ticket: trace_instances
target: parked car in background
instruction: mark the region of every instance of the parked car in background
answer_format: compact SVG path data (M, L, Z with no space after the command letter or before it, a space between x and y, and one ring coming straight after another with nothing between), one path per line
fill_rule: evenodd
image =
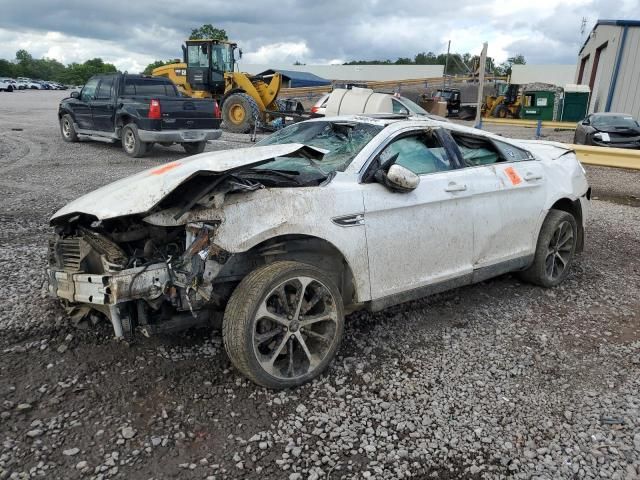
M397 94L377 93L370 89L353 87L349 89L335 89L329 94L323 95L314 105L311 109L313 116L331 115L329 116L341 115L387 113L395 113L400 115L426 117L441 121L449 121L444 118L436 115L432 115L414 102L407 98Z
M595 113L590 115L577 125L574 137L574 143L579 144L620 148L640 149L640 123L630 115L619 113Z
M320 375L336 354L344 331L345 313L359 309L378 310L430 294L481 281L508 272L519 272L523 279L547 288L558 285L568 276L575 254L582 250L591 194L584 171L571 148L556 142L520 141L430 118L375 114L374 118L365 115L319 118L287 126L249 148L206 153L155 167L96 190L66 205L50 219L56 231L50 242L48 277L50 291L75 313L101 315L110 321L117 337L140 329L148 335L202 325L222 315L223 341L230 360L240 372L258 384L272 388L294 387Z
M324 116L326 111L326 107L328 100L330 96L330 93L326 93L321 96L315 103L311 108L310 111L314 116Z
M194 154L203 152L207 141L221 137L219 110L216 100L181 97L175 85L168 78L121 74L109 74L91 77L80 92L74 91L60 102L58 114L62 139L68 142L78 141L80 137L112 142L121 141L124 152L133 157L141 157L147 154L156 142L165 145L180 143L187 153Z
M13 83L8 80L10 79L6 79L2 78L4 79L0 79L0 91L11 92L13 92L15 88Z

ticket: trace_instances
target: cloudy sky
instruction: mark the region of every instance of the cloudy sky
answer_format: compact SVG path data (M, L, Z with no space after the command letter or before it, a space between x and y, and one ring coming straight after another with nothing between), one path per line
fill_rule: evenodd
M523 53L530 64L558 63L573 64L584 38L580 31L583 17L587 20L587 34L597 19L640 19L640 0L456 0L278 0L274 2L249 0L116 0L104 1L82 0L0 0L0 58L13 59L17 49L24 48L38 58L45 56L67 63L100 57L129 72L139 71L153 60L181 57L180 45L194 27L209 23L226 30L230 38L238 42L244 51L243 62L290 64L297 61L309 64L340 62L356 59L395 59L400 56L411 57L422 51L444 52L449 39L452 43L452 51L479 53L483 41L489 42L489 54L499 62L516 53Z

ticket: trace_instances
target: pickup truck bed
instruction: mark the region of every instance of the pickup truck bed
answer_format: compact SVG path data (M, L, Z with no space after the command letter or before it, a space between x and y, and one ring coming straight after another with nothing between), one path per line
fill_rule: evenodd
M74 91L70 97L62 100L59 107L59 117L62 137L66 141L76 141L83 137L110 142L121 141L124 151L130 156L141 157L150 151L154 143L170 144L179 142L189 154L202 153L207 141L219 138L221 121L216 101L209 99L196 99L180 96L176 88L168 79L137 75L113 74L93 77L87 82L80 93Z

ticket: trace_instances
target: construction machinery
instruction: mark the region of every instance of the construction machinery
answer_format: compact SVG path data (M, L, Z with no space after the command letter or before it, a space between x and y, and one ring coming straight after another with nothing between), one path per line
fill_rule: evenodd
M183 46L183 62L165 65L153 70L152 75L169 77L184 95L197 98L215 98L220 106L224 129L241 134L249 132L258 124L265 125L277 117L276 113L284 110L283 106L277 99L282 83L282 76L277 72L268 76L256 76L236 71L236 51L241 59L242 53L236 43L213 39L186 40Z
M490 95L485 97L485 101L482 107L482 114L484 117L507 118L520 118L522 106L522 98L519 94L520 85L514 84L502 84L498 86L497 95Z

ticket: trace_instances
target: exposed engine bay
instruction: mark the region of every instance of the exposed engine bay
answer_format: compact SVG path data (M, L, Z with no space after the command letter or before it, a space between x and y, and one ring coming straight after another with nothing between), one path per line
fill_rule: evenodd
M234 262L233 255L215 244L216 231L223 219L221 214L215 214L229 195L266 188L316 186L326 181L328 176L318 171L307 174L290 171L248 169L240 172L195 177L177 188L147 215L133 215L98 221L92 216L80 214L54 222L56 233L49 243L49 292L63 299L70 315L77 321L84 319L94 310L109 318L119 338L138 326L145 335L187 328L213 321L221 313L234 285L252 268L261 263L259 259L246 255ZM153 225L155 214L169 212L176 221L186 212L208 211L208 221L168 227Z

